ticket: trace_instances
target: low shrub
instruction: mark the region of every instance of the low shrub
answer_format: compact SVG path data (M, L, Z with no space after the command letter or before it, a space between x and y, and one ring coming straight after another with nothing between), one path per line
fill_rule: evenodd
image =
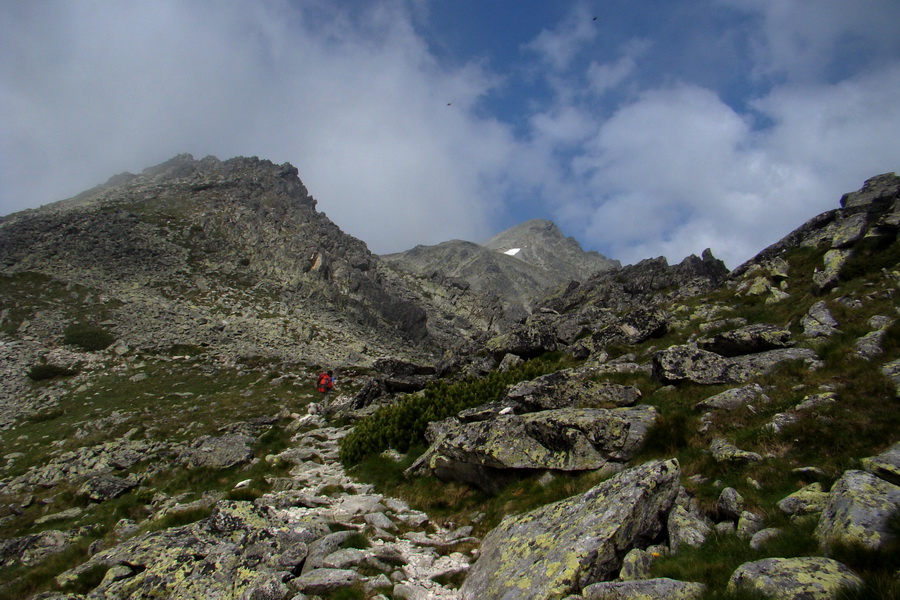
M424 433L429 423L450 417L466 409L499 399L507 386L548 373L559 370L561 358L555 356L549 359L538 359L532 360L506 372L493 371L482 378L472 377L457 383L436 382L429 385L423 392L405 397L397 403L379 408L371 415L361 420L350 434L342 440L339 453L340 461L346 466L353 466L369 455L393 448L405 454L412 446L426 443Z
M97 325L89 323L73 323L66 328L64 332L64 343L68 345L72 345L87 351L99 351L107 348L114 343L116 339L114 335L105 329Z
M80 371L58 365L50 364L36 364L29 369L27 376L34 381L43 381L63 377L75 376Z

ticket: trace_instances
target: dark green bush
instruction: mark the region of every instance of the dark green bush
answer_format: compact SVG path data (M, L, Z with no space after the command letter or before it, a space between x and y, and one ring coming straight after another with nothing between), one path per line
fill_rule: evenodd
M347 466L353 466L369 455L392 448L405 453L413 446L426 443L424 433L429 423L453 416L463 410L500 399L507 386L558 370L561 358L553 356L553 360L532 360L506 372L494 371L481 378L473 377L458 383L436 382L430 385L420 394L407 396L397 403L382 407L358 423L352 432L342 440L339 453L340 461Z
M68 326L64 332L64 343L68 345L73 345L88 351L97 351L105 349L111 345L116 339L114 335L105 329L97 325L89 323L75 323Z
M78 371L57 365L49 364L38 364L31 367L27 374L29 378L35 381L39 381L52 379L60 377L66 377L76 375Z

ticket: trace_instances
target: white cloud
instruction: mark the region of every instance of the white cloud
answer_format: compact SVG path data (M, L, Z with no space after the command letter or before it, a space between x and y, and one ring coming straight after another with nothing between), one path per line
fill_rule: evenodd
M485 191L501 183L514 143L504 128L490 119L473 116L472 105L494 85L494 77L474 64L448 68L437 63L412 29L404 3L379 3L357 14L345 13L324 2L303 2L304 11L286 2L200 4L172 1L110 5L104 2L59 3L51 10L44 3L29 3L1 33L16 33L0 41L3 80L0 91L3 113L10 116L2 144L2 214L73 195L123 170L137 171L182 152L226 158L237 155L258 155L276 162L291 161L323 210L346 231L366 241L376 251L395 251L457 237L482 240L490 235L488 221L496 205ZM35 177L35 165L44 165L40 178Z

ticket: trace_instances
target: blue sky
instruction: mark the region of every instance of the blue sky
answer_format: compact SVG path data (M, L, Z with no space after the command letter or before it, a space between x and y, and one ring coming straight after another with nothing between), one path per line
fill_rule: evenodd
M276 0L34 1L0 1L0 215L70 197L122 171L138 172L182 152L226 158L243 154L295 165L322 212L380 254L453 239L484 241L501 230L531 218L551 219L584 246L628 263L664 254L671 263L709 247L732 268L814 215L837 206L841 193L858 189L867 177L900 168L900 3L895 0L441 0Z

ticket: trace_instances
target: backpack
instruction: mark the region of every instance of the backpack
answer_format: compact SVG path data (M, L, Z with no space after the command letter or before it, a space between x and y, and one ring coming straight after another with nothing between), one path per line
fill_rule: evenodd
M326 373L321 373L318 379L317 388L318 392L323 393L327 391L332 388L331 377Z

